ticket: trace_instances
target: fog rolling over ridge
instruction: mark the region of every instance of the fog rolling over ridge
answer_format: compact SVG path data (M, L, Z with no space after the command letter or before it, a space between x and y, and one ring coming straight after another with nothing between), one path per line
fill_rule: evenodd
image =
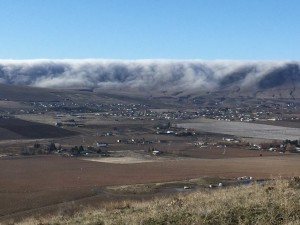
M296 87L300 80L300 62L290 61L229 61L175 60L110 60L94 59L72 60L0 60L0 83L53 88L94 88L109 87L114 88L125 87L149 89L156 90L185 91L189 90L200 91L215 91L233 88L262 90L275 88L285 86L290 90L288 93L295 92Z

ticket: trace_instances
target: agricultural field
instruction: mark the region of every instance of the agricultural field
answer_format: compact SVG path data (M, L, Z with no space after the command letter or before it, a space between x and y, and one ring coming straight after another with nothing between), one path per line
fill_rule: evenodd
M35 139L52 138L56 138L64 136L70 136L78 134L76 132L63 129L52 126L46 124L33 122L19 119L15 118L0 118L0 128L2 132L0 132L0 140L19 139Z
M0 106L2 110L0 125L0 222L20 221L29 216L37 217L49 214L66 214L80 211L89 207L100 207L109 204L118 204L123 201L132 200L140 201L195 192L209 193L221 183L221 188L259 181L265 181L278 177L291 177L300 175L299 159L300 155L296 150L299 131L296 123L291 121L284 127L284 123L270 124L260 124L219 121L215 119L202 119L202 112L211 117L217 116L220 110L209 108L200 112L193 108L183 107L179 110L173 105L148 105L140 99L133 103L128 103L124 97L111 95L95 95L91 92L84 91L63 93L54 91L45 91L46 101L32 101L26 97L20 101L2 100ZM230 118L233 111L225 110ZM283 142L286 137L294 142ZM97 101L101 98L106 99L105 103ZM22 95L11 95L17 99ZM94 102L88 102L89 96ZM133 96L129 101L135 101Z
M0 180L1 178L0 191L1 200L0 207L0 222L12 217L21 218L33 212L33 214L45 211L61 209L61 204L74 201L86 206L114 200L131 198L133 195L116 195L103 191L105 187L134 184L151 184L159 182L181 181L172 185L173 188L183 188L182 181L202 177L211 177L217 180L224 179L235 179L241 176L250 176L258 179L265 178L269 179L277 176L287 177L299 175L299 163L300 156L290 156L285 156L215 159L171 159L159 161L138 162L134 163L130 162L117 163L89 161L75 158L57 156L7 157L0 159ZM156 196L152 194L144 195L134 195L134 198L139 198Z
M245 137L260 138L269 139L284 140L288 139L295 140L299 139L300 128L287 127L270 125L263 124L259 124L240 122L234 122L222 121L206 119L198 119L194 121L190 121L187 123L178 123L178 127L191 128L201 131L224 134L240 136L241 137Z

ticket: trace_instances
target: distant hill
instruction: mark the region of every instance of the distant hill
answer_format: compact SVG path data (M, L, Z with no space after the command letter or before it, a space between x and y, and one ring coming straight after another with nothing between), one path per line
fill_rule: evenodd
M41 100L54 101L61 99L61 93L71 93L71 88L84 95L89 96L94 94L103 95L119 99L125 96L129 97L150 99L161 98L191 99L202 96L219 97L235 97L244 96L254 98L271 98L294 99L300 98L300 63L291 61L267 61L263 62L247 61L211 61L189 60L182 61L178 60L132 60L132 61L89 59L85 60L20 60L0 61L0 99L8 99L32 101L37 101Z

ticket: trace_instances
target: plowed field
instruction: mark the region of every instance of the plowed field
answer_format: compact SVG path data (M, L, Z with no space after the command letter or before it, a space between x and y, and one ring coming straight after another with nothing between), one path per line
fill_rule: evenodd
M291 176L300 175L300 155L287 155L289 156L238 158L216 159L191 159L171 160L145 163L129 164L116 164L87 161L69 157L51 156L29 157L11 158L7 157L0 159L0 219L6 219L17 214L51 205L62 203L89 197L93 198L98 196L102 187L110 185L121 185L128 184L183 180L205 176L234 178L240 176L252 176L256 178L269 178L273 176Z

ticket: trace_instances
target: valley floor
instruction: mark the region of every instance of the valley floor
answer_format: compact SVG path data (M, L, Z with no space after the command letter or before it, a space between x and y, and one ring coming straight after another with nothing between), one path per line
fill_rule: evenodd
M232 180L242 176L250 176L256 179L271 178L280 176L285 177L300 176L300 165L299 163L300 155L290 155L259 157L215 159L196 159L186 158L158 160L154 161L122 164L118 163L99 162L83 160L79 158L57 156L53 155L49 156L15 157L2 157L0 160L0 221L12 218L21 218L25 215L34 214L38 216L39 212L48 211L55 211L63 209L65 204L76 203L77 207L100 204L114 200L127 199L137 199L150 198L156 194L165 194L174 192L170 189L166 192L159 188L155 192L134 194L131 193L113 194L105 189L109 186L116 186L134 184L150 184L162 182L179 181L178 184L171 184L174 189L182 188L189 179L204 177L217 178L204 184L208 187L209 182L218 182L218 180L227 179ZM200 188L205 186L191 183L195 189Z

